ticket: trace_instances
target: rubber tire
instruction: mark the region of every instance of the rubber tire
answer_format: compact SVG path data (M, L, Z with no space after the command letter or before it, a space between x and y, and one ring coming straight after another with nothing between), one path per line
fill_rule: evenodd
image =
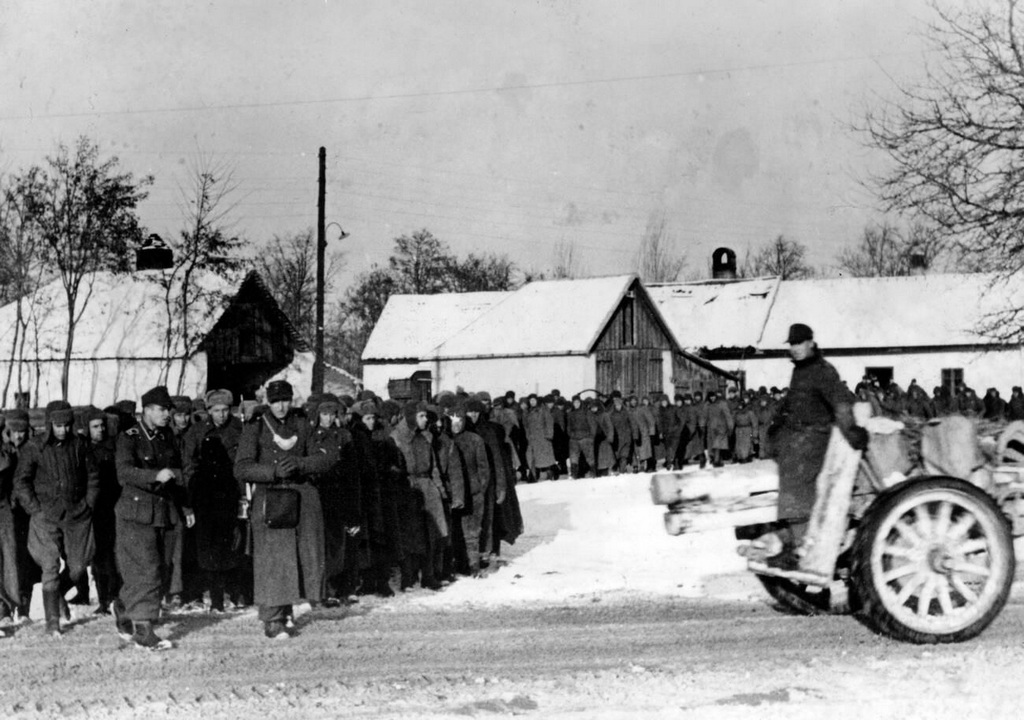
M1014 578L1015 560L1011 529L995 500L975 486L965 481L948 476L907 480L877 498L859 530L853 549L852 579L859 601L862 619L875 631L897 640L918 644L929 644L962 642L976 637L997 617L1007 601ZM983 518L993 530L989 550L998 585L975 621L965 626L940 632L932 632L910 626L901 620L888 608L876 582L871 556L883 527L888 524L895 513L904 516L917 498L939 494L953 495L977 517Z
M785 578L765 575L756 575L768 593L789 614L809 616L816 615L832 614L830 607L830 594L827 588L818 593L807 593L804 585Z

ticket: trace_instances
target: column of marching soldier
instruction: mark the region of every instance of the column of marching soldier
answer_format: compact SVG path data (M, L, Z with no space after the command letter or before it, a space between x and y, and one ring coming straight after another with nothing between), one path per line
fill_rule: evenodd
M153 629L170 616L187 622L188 611L219 613L256 604L266 637L279 640L296 634L292 606L302 601L328 608L356 602L360 594L390 595L417 585L436 591L459 576L481 577L498 565L501 541L514 542L524 529L516 495L515 447L502 424L491 420L488 394L463 395L453 404L408 403L404 407L362 392L357 399L324 394L295 407L292 388L286 381L269 383L264 404L236 403L229 390L213 390L195 401L158 386L142 395L139 414L135 401L121 401L107 408L73 408L63 400L48 403L39 433L34 433L27 410L6 411L0 455L0 639L10 637L29 621L33 585L40 582L46 635L59 638L73 626L69 604L90 605L89 569L96 589L96 614L113 616L114 629L125 643L154 651L174 646Z

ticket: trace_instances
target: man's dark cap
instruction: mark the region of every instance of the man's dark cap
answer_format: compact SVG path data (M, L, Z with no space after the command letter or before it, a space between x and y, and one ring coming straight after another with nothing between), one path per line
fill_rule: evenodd
M157 386L143 394L141 398L141 403L143 407L155 405L168 409L173 408L174 404L166 386Z
M790 326L788 336L786 342L791 345L800 343L814 339L813 330L808 326L801 323L797 323Z
M136 402L132 400L118 400L114 406L118 412L128 415L134 415L137 407Z
M282 380L278 380L272 382L267 385L266 396L267 403L272 403L293 399L293 388L289 382Z
M6 412L4 415L7 427L14 431L25 431L29 428L30 418L28 411L24 409L13 409Z
M172 396L173 409L175 413L186 414L190 413L192 410L192 400L189 396L182 395Z

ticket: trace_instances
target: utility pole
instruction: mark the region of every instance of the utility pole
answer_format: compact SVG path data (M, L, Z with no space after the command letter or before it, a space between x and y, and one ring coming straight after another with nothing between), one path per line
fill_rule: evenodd
M316 310L315 359L312 372L311 387L311 393L319 394L323 392L324 382L324 335L325 255L326 244L325 225L326 147L320 147L319 153L318 200L317 234Z

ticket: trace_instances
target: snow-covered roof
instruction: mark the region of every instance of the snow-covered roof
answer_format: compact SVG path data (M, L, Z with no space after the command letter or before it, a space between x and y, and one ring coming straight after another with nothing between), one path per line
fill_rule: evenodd
M624 294L636 279L634 275L530 282L493 306L435 348L429 357L440 359L579 354L588 354L617 308Z
M157 283L158 271L125 274L99 272L86 276L79 291L78 308L84 309L76 327L72 353L72 359L138 359L182 356L184 349L180 333L171 333L171 348L167 353L168 317L164 301L164 289ZM44 360L62 359L67 341L67 302L62 282L57 278L20 301L22 317L27 321L24 356ZM15 339L19 301L0 307L0 351L8 358ZM213 273L196 273L191 280L221 299L233 295L240 277L234 283ZM221 314L207 303L190 315L190 335L201 339L213 326Z
M647 286L648 293L657 305L669 328L683 348L690 350L757 347L770 312L780 282L778 278L762 278L750 280L654 284Z
M474 320L487 310L513 293L509 292L475 292L471 293L449 293L429 295L408 295L400 294L390 296L381 315L373 329L362 354L362 360L393 360L404 359L417 360L428 356L431 350Z
M764 350L784 347L789 324L800 322L814 329L816 342L824 348L917 347L986 344L994 342L979 333L991 314L1024 305L1024 284L995 282L994 274L932 274L904 277L848 278L787 281L781 283L759 344Z

